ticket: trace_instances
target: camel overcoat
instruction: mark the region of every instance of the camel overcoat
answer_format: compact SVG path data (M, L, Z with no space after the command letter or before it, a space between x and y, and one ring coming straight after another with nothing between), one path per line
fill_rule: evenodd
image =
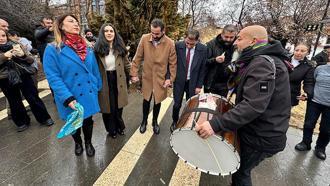
M142 90L143 96L145 100L149 100L153 92L156 104L162 102L167 96L167 88L164 88L163 85L166 79L166 75L169 70L171 83L173 83L176 75L176 66L177 60L174 41L165 35L161 38L160 43L155 47L152 42L152 37L150 33L143 35L138 46L136 53L133 59L132 66L130 72L130 76L138 76L138 68L143 60L142 83Z

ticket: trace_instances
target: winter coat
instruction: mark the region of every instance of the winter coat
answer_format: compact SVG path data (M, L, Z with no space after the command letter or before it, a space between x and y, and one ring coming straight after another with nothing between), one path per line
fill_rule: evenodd
M170 77L171 82L173 83L175 79L176 73L176 65L177 61L174 41L165 35L160 39L160 45L154 46L152 42L152 38L151 34L146 34L142 36L135 55L133 59L132 66L130 71L130 75L136 77L138 76L138 68L143 60L142 86L142 90L143 96L145 100L149 100L153 93L155 100L156 104L157 104L164 100L167 96L167 88L163 87L166 77L167 71L169 71Z
M303 81L303 89L306 94L307 92L307 98L311 98L313 94L314 78L313 76L314 72L314 66L313 62L305 58L304 60L300 61L300 64L294 68L294 69L290 74L289 76L290 80L291 100L291 106L294 106L298 105L299 101L296 97L301 95L301 84Z
M114 53L115 57L115 64L117 79L118 101L118 108L122 108L128 104L128 100L127 79L126 75L128 75L129 74L130 64L127 58L127 56L123 57L118 55L118 53ZM114 104L115 103L110 103L110 99L109 94L110 94L106 70L105 69L105 57L98 56L97 59L99 69L101 74L102 82L102 87L100 91L98 96L101 110L102 113L110 113L110 104Z
M45 51L44 58L44 62L43 66L46 77L50 86L54 92L55 102L61 119L65 120L69 114L73 111L68 105L71 101L75 100L83 106L84 110L84 119L89 117L99 112L100 110L98 99L98 91L101 91L102 82L99 69L97 63L93 50L90 48L87 49L87 55L85 61L83 62L73 49L63 44L59 49L53 44L48 44Z
M225 131L238 129L239 138L243 144L248 146L261 152L275 153L283 150L286 145L286 133L289 126L290 110L291 110L290 99L289 77L288 70L283 61L286 56L286 52L279 41L268 45L253 49L244 50L237 61L244 61L249 63L241 77L237 89L236 100L236 104L234 108L225 113L221 116L215 117L210 121L212 128L216 131ZM259 55L267 55L273 59L272 62Z

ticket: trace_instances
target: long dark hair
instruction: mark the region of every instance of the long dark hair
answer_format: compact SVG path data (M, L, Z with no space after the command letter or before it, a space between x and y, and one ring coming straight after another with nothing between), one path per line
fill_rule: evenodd
M101 56L103 57L109 54L110 48L109 43L106 39L104 34L104 30L106 26L109 26L113 28L115 34L113 42L113 50L118 53L119 56L123 56L127 55L128 52L122 38L119 34L114 26L110 23L106 23L102 25L99 31L99 33L98 38L94 47L95 52Z

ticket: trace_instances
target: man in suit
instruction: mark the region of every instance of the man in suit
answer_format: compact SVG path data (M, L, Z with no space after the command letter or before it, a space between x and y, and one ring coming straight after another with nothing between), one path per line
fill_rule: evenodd
M174 83L174 92L173 90L174 98L174 103L172 116L173 122L170 129L172 133L175 128L178 120L184 92L186 95L186 100L195 95L200 93L203 84L205 73L207 54L207 48L203 44L199 43L199 33L197 30L189 29L186 33L184 41L180 41L176 43L177 63L177 72L176 77Z

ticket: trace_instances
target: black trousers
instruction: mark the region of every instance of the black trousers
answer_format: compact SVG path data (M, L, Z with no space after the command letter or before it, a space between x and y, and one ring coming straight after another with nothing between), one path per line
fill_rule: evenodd
M241 142L240 147L240 157L241 159L240 166L239 170L232 175L232 185L235 186L252 186L251 174L251 170L255 167L266 158L273 156L273 154L271 153L265 152L261 152L252 148L248 146Z
M176 97L174 97L174 103L172 112L172 116L173 122L177 122L179 118L179 113L182 105L183 95L185 92L186 94L186 101L192 96L194 96L189 94L189 81L190 80L186 81L184 86L184 90L181 95L179 95Z
M152 93L151 96L149 100L145 100L144 98L143 103L143 120L147 120L148 118L149 111L150 109L150 105L152 97ZM161 103L156 104L154 101L153 112L153 121L157 121L161 106Z
M26 125L30 123L30 119L24 106L22 101L21 92L29 104L31 109L31 110L35 117L37 121L41 123L46 121L50 116L43 102L38 95L38 91L34 84L33 80L30 75L22 75L21 77L22 83L18 85L12 86L9 85L8 79L0 79L0 87L8 100L10 106L13 122L18 126Z
M118 108L118 97L117 78L116 71L107 71L107 78L109 89L110 109L110 113L102 113L102 116L103 120L106 130L109 134L113 135L117 133L117 131L121 131L125 129L125 125L123 120L122 117L123 108Z
M323 149L324 151L326 147L329 143L330 137L330 107L323 105L317 103L310 100L307 103L306 113L305 117L303 133L303 141L307 144L311 144L312 140L313 132L318 119L321 114L322 114L320 125L320 131L316 144L316 148Z
M92 116L88 117L89 118L84 119L82 128L84 135L85 144L91 144L93 128L93 121ZM76 144L77 143L82 144L81 132L81 128L77 129L75 134L72 135L73 138Z

